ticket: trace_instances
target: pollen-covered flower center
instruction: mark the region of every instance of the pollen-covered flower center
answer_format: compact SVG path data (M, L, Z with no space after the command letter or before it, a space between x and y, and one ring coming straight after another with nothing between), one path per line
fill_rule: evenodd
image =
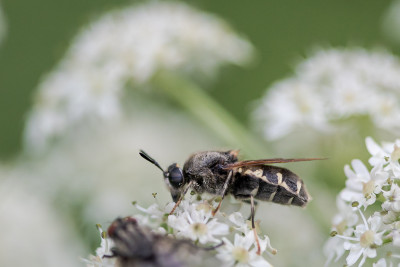
M346 93L344 98L345 102L349 103L353 103L356 99L356 95L355 97L354 93L348 92Z
M197 211L203 210L204 211L207 213L212 210L212 206L209 204L204 202L199 204L198 205L196 208Z
M207 233L208 229L207 230L207 225L203 223L195 223L191 225L193 232L198 236L205 235Z
M341 235L343 234L346 229L347 225L347 221L345 220L344 220L339 223L340 224L335 225L335 229L336 228L338 233Z
M374 242L374 231L370 230L368 230L362 234L360 238L360 245L365 248L370 247Z
M395 143L394 148L394 149L391 155L391 159L394 161L399 161L400 159L400 147L398 147Z
M371 180L365 183L363 183L363 193L365 197L366 197L370 196L373 192L375 188L375 184L373 180Z
M247 263L249 260L249 252L245 249L241 247L235 247L233 250L233 257L236 262L241 263Z

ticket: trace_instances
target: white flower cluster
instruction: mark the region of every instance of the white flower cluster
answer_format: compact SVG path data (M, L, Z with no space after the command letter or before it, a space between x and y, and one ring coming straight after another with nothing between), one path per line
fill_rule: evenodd
M46 77L39 86L33 110L29 116L25 138L28 146L41 148L47 142L73 125L89 118L94 119L116 118L121 114L123 90L128 85L133 86L147 83L157 71L164 70L174 71L185 74L215 74L220 66L227 63L241 64L247 61L252 53L252 46L244 39L235 34L224 21L212 15L198 11L182 3L152 1L147 3L126 8L108 13L82 30L72 43L64 58L53 72Z
M215 198L207 200L193 200L191 197L190 200L183 200L173 215L169 215L175 203L169 203L164 206L155 203L146 209L136 204L136 208L142 212L133 216L140 224L151 228L154 232L169 235L177 238L190 240L202 247L216 247L214 253L217 259L221 261L222 266L256 266L264 267L272 266L262 255L269 254L276 254L277 251L271 245L268 236L258 237L261 249L261 255L257 254L257 247L255 239L254 232L251 228L251 224L239 212L235 212L229 215L219 211L213 218L212 211L218 204ZM111 255L110 247L111 238L105 238L103 233L101 246L96 252L97 255L85 260L88 267L99 266L115 266L115 259L111 258L103 258L104 255Z
M348 266L352 266L361 258L358 266L362 266L368 258L380 259L373 266L391 266L395 263L400 263L400 160L400 139L393 143L385 143L381 146L375 143L372 138L366 138L367 148L371 155L369 162L372 167L371 171L359 160L352 160L352 168L346 164L344 170L347 177L346 186L338 195L337 202L339 213L334 217L332 237L325 245L325 253L330 261L341 258L345 251L349 251L346 261Z
M78 237L66 220L51 206L51 202L41 195L36 192L28 183L21 181L18 176L11 176L7 165L0 164L0 224L1 230L0 247L1 253L0 262L0 266L34 266L51 267L55 266L62 267L78 266L79 262L76 256L84 250L80 243L76 241Z
M332 131L337 121L359 116L369 116L374 126L398 134L400 133L400 90L400 62L398 58L388 53L380 52L372 52L361 49L333 49L319 51L296 67L294 76L277 83L270 88L263 99L261 104L255 112L255 117L262 122L263 132L267 139L278 139L303 127L309 127L324 132Z

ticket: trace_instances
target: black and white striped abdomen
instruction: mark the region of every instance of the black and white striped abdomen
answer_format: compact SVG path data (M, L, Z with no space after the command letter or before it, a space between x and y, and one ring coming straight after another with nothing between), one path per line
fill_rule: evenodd
M310 197L302 180L294 173L287 169L279 167L266 165L259 166L253 166L238 168L235 174L231 189L231 193L238 198L248 198L252 195L257 199L265 201L270 201L275 203L300 206L305 206L310 199Z

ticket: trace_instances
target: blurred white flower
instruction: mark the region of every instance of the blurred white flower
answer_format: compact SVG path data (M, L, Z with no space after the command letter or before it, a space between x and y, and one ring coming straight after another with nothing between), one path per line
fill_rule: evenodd
M236 35L224 21L212 15L194 9L183 3L152 1L147 3L109 12L83 29L72 43L64 58L55 70L46 77L39 86L33 110L30 114L25 135L26 142L29 146L37 149L41 148L72 125L82 123L83 119L102 119L117 118L123 109L122 98L125 94L124 89L149 82L157 71L162 70L176 71L183 74L214 75L220 66L228 63L241 64L248 60L252 52L252 47L246 40Z
M328 240L325 244L323 248L323 253L327 259L325 264L324 266L326 267L330 265L332 261L337 261L344 255L345 251L344 246L345 240L344 240L340 238L336 237Z
M79 242L74 242L76 237L72 231L71 226L63 216L63 212L57 214L53 207L41 196L30 187L13 177L10 177L6 166L1 166L0 171L0 222L1 230L0 247L1 253L0 262L0 266L38 266L49 267L58 266L63 267L78 266L78 256L82 249Z
M293 79L288 79L275 84L274 86L263 99L262 103L255 113L256 118L262 120L264 133L268 138L275 139L292 132L297 126L304 125L308 125L323 131L329 129L329 126L324 115L324 103L320 101L318 94L316 94L308 87Z
M393 245L399 247L400 247L400 229L398 229L394 231L393 234Z
M400 60L390 53L380 52L371 52L361 49L331 49L329 50L321 50L302 62L296 67L294 76L278 82L269 89L263 99L261 104L254 113L255 118L260 121L264 135L268 139L278 139L290 133L295 133L300 128L310 128L324 132L332 132L337 126L338 121L357 116L369 116L374 126L396 134L400 133L400 90Z
M391 263L388 264L390 265L387 265L386 260L383 258L381 259L375 263L373 263L373 267L391 267L394 265Z

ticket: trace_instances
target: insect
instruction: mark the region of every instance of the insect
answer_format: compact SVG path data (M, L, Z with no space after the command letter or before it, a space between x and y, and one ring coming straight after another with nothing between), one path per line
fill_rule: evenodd
M176 203L171 213L172 214L190 188L199 194L206 192L212 194L221 196L221 201L213 213L214 216L219 209L223 199L228 193L238 199L250 201L251 207L251 215L252 227L256 236L254 219L255 208L254 199L288 205L292 205L305 207L311 198L302 180L293 172L285 168L268 165L266 164L319 160L320 158L285 159L281 158L254 160L238 161L238 150L218 151L206 151L193 154L189 158L181 169L176 163L171 164L165 172L156 161L146 153L141 150L139 154L144 158L156 166L163 172L164 180L171 193L172 199ZM256 237L259 252L260 250L258 238Z
M111 250L113 254L105 257L117 257L118 262L118 266L125 267L166 267L201 266L204 256L205 251L210 250L215 248L202 248L198 247L188 240L177 239L167 236L155 233L149 229L138 224L137 220L131 217L118 218L112 223L108 229L108 236L114 241L114 246Z

